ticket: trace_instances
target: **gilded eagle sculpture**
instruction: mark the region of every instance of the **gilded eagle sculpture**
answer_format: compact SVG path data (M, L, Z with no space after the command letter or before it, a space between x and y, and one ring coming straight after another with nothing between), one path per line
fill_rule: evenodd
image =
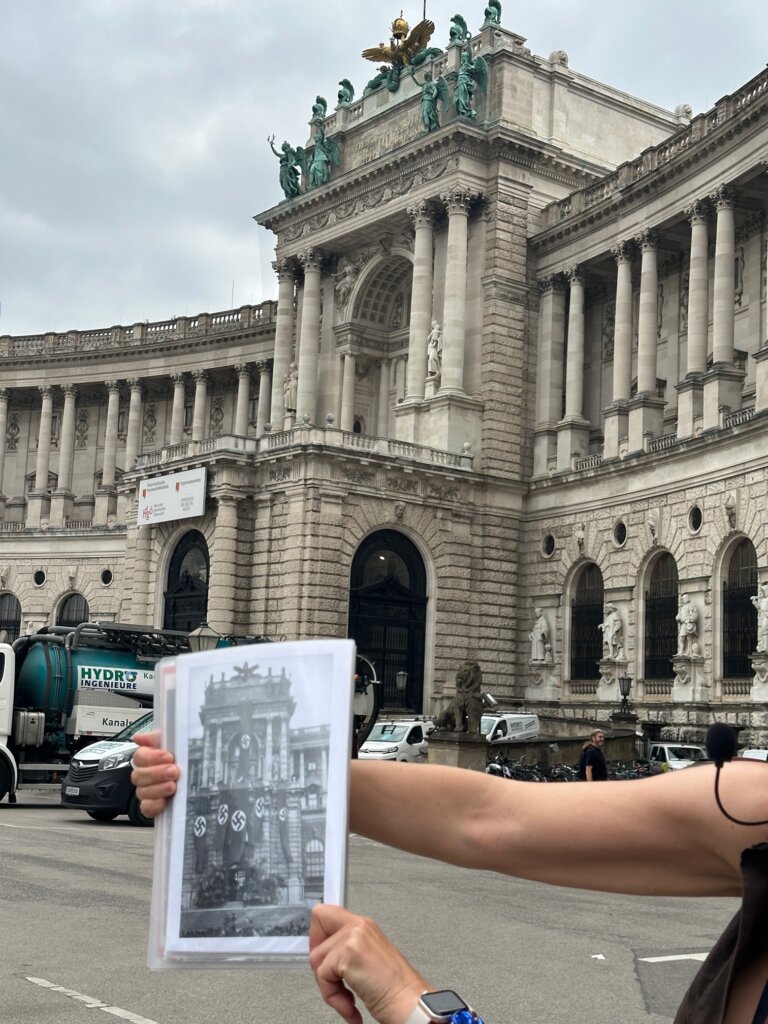
M417 67L425 61L443 52L438 48L428 48L427 45L435 29L434 23L426 19L421 21L411 30L407 21L403 18L402 14L392 22L390 44L381 43L377 46L365 49L362 53L363 58L375 62L382 62L377 76L368 83L364 92L370 92L385 83L390 92L396 92L399 87L401 74L406 67Z

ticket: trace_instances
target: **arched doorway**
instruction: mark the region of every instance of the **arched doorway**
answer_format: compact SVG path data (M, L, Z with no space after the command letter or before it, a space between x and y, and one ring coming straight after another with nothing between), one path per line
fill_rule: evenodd
M368 537L359 547L352 563L348 635L356 641L358 651L372 661L383 688L382 707L422 713L423 708L424 686L424 653L427 598L425 565L415 545L402 534L391 530L382 530ZM398 688L398 673L407 672L404 690Z
M673 677L672 659L677 649L678 573L675 558L670 553L663 553L654 563L645 600L644 678L651 680L667 680Z
M206 621L207 609L209 562L208 546L200 531L192 530L183 535L177 544L170 561L164 604L164 628L186 632L193 630Z
M748 538L742 538L732 551L723 585L722 604L723 677L727 679L748 678L752 676L751 657L757 645L757 611L751 599L757 592L757 558L754 546Z
M89 621L89 605L86 599L80 593L72 593L65 598L59 607L56 619L56 624L62 626L73 627Z
M584 566L576 579L571 611L571 637L570 652L571 658L570 675L572 680L596 680L600 677L599 662L603 656L602 639L599 627L603 620L604 590L602 574L597 564L591 563Z

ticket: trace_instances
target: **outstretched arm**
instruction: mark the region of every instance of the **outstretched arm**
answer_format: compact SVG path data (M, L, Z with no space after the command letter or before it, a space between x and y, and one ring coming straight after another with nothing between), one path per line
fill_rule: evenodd
M731 824L720 814L713 795L714 766L706 765L640 780L602 782L600 786L546 785L496 779L483 773L439 766L353 761L352 772L351 830L380 842L462 866L484 869L558 885L637 894L676 895L740 895L739 861L742 849L768 839L768 827L752 828ZM720 795L735 817L746 819L768 818L768 773L760 762L737 761L726 765L721 776Z

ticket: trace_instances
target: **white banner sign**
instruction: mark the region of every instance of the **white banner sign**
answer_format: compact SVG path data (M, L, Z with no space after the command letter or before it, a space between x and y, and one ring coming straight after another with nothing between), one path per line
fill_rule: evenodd
M139 487L138 525L146 525L204 515L206 487L206 468L200 468L142 480Z

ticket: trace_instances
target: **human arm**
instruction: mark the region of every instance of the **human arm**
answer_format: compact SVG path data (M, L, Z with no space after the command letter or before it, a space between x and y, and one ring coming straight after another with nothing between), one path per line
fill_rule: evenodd
M407 1019L422 994L432 988L370 918L362 917L334 905L318 904L313 910L309 933L310 963L324 1001L350 1024L362 1024L363 1019L355 1004L355 994L379 1024L400 1024Z
M590 782L594 781L593 776L593 770L592 765L589 761L585 766L585 777L587 782Z
M351 831L398 848L452 863L560 885L632 894L736 896L740 894L739 860L744 848L768 839L768 830L734 825L721 816L713 797L714 765L705 765L640 780L602 782L601 786L538 785L510 780L501 781L483 773L439 766L359 761L351 764ZM768 818L768 776L763 765L740 760L724 766L720 785L721 797L736 818Z

